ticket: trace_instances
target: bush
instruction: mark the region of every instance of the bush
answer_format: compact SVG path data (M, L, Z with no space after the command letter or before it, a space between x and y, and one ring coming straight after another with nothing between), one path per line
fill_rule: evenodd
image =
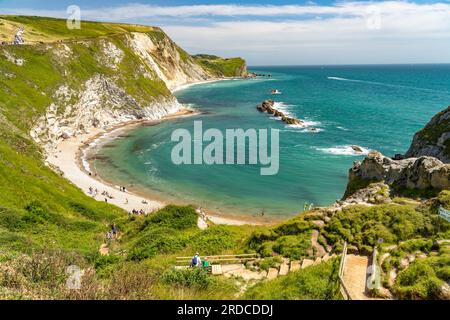
M41 203L37 201L33 201L26 205L25 208L26 212L23 218L23 221L28 224L28 223L32 224L36 223L37 224L43 224L47 222L52 220L52 217L46 208L45 209Z
M394 286L394 291L400 299L437 299L439 294L439 288L443 281L437 278L436 274L432 267L424 261L419 261L415 260L406 270L400 272Z
M185 229L193 228L197 226L197 214L192 206L181 206L169 205L159 210L154 214L150 215L145 221L143 227L144 228L151 225L157 225L162 227L166 227L180 230Z
M334 259L329 261L297 271L289 273L288 275L274 279L275 280L261 282L249 288L244 295L243 299L295 300L301 299L310 300L317 299L324 300L339 299L339 286L338 277L339 259Z
M226 226L218 225L219 226L214 226L202 231L197 233L190 237L189 241L189 245L194 249L193 251L203 252L211 255L220 253L224 250L234 248L236 243L236 237L232 232L228 230Z
M93 254L91 254L87 256L87 260L92 264L93 264L97 274L101 277L105 277L111 275L113 272L118 262L119 262L123 259L115 254L101 255L98 251Z
M296 236L292 235L287 236L283 236L277 239L273 245L273 251L285 257L288 257L292 259L300 259L306 256L307 250L311 248L311 237L309 233L300 235Z
M0 226L4 227L10 231L16 231L21 228L22 224L22 213L16 210L7 208L0 207Z
M259 262L259 267L263 270L268 270L271 268L275 268L279 266L282 261L283 260L279 257L267 257L269 258L265 258Z
M132 299L154 299L156 298L153 293L154 289L153 289L156 279L152 275L149 267L143 264L129 263L123 263L118 270L113 273L109 286L106 289L106 298L115 300Z
M145 230L143 234L136 240L129 255L129 259L137 261L153 257L158 254L163 254L172 253L181 250L186 247L187 241L186 236L180 235L178 231L168 228L164 228L152 227L152 228Z
M189 287L195 287L199 288L204 289L211 285L214 282L210 275L204 270L200 268L191 268L189 269L184 269L180 270L174 269L169 270L164 273L162 279L167 284L172 284Z

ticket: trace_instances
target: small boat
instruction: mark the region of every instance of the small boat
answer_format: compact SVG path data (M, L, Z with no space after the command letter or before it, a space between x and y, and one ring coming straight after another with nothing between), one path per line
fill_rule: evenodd
M280 93L282 92L277 89L272 89L271 92L271 94L282 94Z

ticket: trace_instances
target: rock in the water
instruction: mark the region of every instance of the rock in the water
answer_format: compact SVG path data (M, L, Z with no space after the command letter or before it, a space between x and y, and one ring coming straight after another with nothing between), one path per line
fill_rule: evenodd
M300 120L295 118L289 117L288 117L282 112L274 108L274 106L275 102L273 100L269 99L264 101L260 104L256 106L257 110L261 112L265 112L274 116L277 117L281 118L282 121L290 125L301 125L303 122Z
M282 121L283 121L288 124L291 125L298 125L302 124L302 121L298 119L290 117L282 117Z
M358 153L363 153L363 152L362 148L356 145L351 145L351 147L353 150L354 151Z

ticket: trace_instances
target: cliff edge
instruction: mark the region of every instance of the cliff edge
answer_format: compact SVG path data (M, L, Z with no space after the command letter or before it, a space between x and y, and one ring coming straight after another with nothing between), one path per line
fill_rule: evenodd
M415 134L411 145L405 156L410 157L431 156L436 158L445 163L450 163L450 106L444 110L435 115L426 125L423 129L419 131Z

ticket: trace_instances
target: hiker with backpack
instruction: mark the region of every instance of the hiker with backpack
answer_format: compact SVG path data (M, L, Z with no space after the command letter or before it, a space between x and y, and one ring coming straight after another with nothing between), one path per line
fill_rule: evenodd
M191 267L201 267L202 265L202 264L198 251L194 256L191 261Z

